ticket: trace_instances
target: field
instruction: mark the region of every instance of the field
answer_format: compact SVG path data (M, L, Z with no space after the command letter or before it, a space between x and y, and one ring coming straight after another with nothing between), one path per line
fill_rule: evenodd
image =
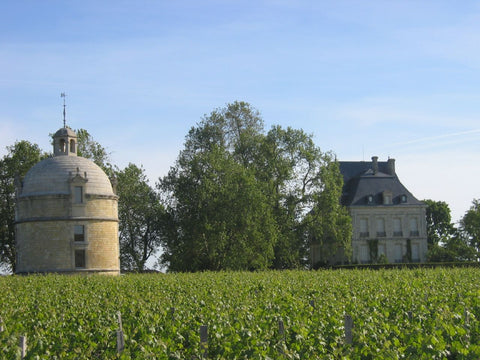
M436 359L480 359L480 270L471 268L452 269L298 271L243 273L217 273L129 275L118 277L86 276L55 276L0 277L0 355L2 359L20 359L19 337L27 336L27 359L198 359L206 357L210 359L375 359L379 358ZM118 311L121 315L125 346L122 354L117 354ZM352 343L345 339L345 314L353 318ZM200 326L207 326L207 339L200 338Z

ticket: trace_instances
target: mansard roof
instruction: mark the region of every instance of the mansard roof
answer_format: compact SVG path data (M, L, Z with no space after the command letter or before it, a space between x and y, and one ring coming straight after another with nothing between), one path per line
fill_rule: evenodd
M400 181L395 171L395 163L393 158L385 162L379 162L376 157L372 157L372 162L359 161L361 162L347 161L339 161L340 170L344 178L344 183L342 197L342 204L346 206L368 206L383 205L388 206L397 205L401 206L408 205L422 205L423 203L414 197ZM384 203L384 196L390 196L391 202L387 204Z

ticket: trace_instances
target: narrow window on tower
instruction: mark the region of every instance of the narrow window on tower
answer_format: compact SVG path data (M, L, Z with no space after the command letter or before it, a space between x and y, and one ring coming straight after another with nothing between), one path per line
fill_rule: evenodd
M75 250L75 268L85 268L86 266L86 253L84 249L78 249L80 250Z
M74 189L74 202L78 204L79 203L83 203L83 187L81 186L75 186Z
M85 240L84 225L74 225L74 241L77 242L84 242Z

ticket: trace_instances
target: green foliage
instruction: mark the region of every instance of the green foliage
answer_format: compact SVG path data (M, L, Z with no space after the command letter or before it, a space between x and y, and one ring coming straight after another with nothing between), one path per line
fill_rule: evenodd
M8 153L0 161L0 268L14 272L16 259L15 242L15 205L16 187L21 186L21 181L29 169L39 161L46 156L37 145L26 141L18 141L12 146L7 147Z
M463 217L460 222L461 230L468 240L468 244L476 250L478 259L480 251L480 199L474 199L470 208Z
M160 202L160 199L154 188L150 187L143 168L140 168L133 164L129 164L125 169L116 172L117 184L117 195L119 195L118 214L119 220L120 258L122 270L141 271L145 270L145 265L148 259L158 251L164 230L166 218L164 209Z
M234 269L292 268L305 266L310 242L322 243L326 257L343 246L348 255L351 230L350 219L339 203L343 179L331 154L323 154L313 142L312 137L299 130L276 126L265 134L259 113L245 102L236 102L213 112L189 131L184 148L167 176L160 180L158 187L162 193L172 224L164 243L166 249L161 261L173 271L184 271Z
M77 137L77 141L78 145L77 152L78 155L91 160L105 171L109 176L113 176L113 168L110 162L110 155L102 145L93 139L93 138L87 130L83 129L75 130Z
M200 343L199 329L201 325L208 325L208 359L401 359L478 359L480 355L480 269L469 268L439 269L388 270L284 271L238 273L227 272L186 274L130 275L119 277L48 276L0 277L0 316L4 330L0 335L0 352L5 359L18 359L18 337L27 335L28 359L202 359L203 349ZM121 313L126 349L120 356L116 352L117 311ZM354 321L352 345L344 343L344 317L348 313ZM279 334L279 320L284 323L284 334Z
M442 201L436 201L427 199L422 201L427 205L426 211L427 229L427 239L429 248L433 247L436 245L447 242L454 233L455 231L453 224L451 222L451 215L449 205Z

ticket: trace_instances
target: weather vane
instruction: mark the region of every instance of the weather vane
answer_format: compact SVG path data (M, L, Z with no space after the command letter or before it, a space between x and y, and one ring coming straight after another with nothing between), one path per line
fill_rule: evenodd
M63 91L61 94L61 96L63 99L63 120L64 128L66 128L66 106L65 101L66 95Z

